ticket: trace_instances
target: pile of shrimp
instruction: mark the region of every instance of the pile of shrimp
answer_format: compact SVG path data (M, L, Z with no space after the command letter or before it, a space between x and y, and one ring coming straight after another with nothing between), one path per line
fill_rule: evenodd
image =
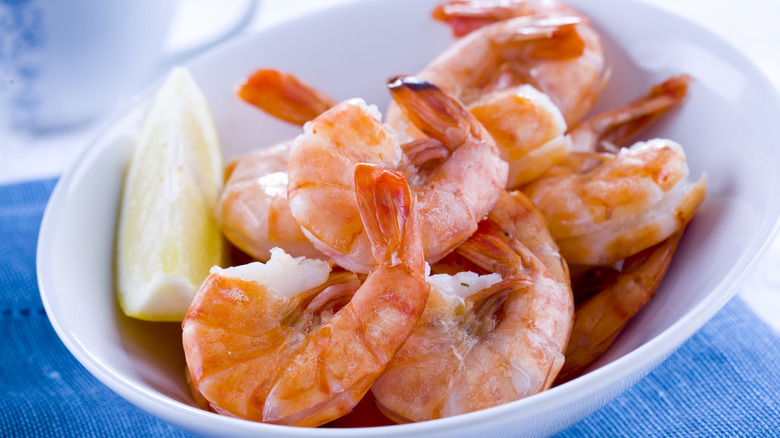
M197 294L183 322L183 342L191 390L203 408L225 415L281 425L351 427L422 421L457 415L515 401L578 377L607 350L632 317L652 298L664 277L686 227L706 195L706 176L691 179L683 147L670 139L634 140L645 127L685 100L691 77L673 76L635 100L601 114L588 115L611 73L597 32L584 15L557 0L457 0L438 5L432 16L450 26L457 40L419 72L390 78L385 85L393 101L385 112L359 98L340 102L289 73L268 69L258 70L240 86L238 97L270 114L302 128L296 137L233 160L226 169L226 183L215 215L227 240L256 261L226 268L214 267Z

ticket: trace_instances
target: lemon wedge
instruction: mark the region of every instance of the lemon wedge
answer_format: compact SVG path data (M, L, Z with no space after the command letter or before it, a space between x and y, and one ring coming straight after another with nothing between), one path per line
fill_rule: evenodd
M221 153L215 127L205 98L187 69L179 67L173 69L157 93L149 109L132 153L125 177L117 230L116 253L116 286L120 308L130 317L153 321L182 321L197 290L212 266L222 264L225 243L213 216L223 179Z

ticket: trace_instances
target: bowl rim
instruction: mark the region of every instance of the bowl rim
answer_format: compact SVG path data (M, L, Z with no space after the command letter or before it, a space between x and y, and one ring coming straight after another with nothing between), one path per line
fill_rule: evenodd
M79 340L79 336L69 330L67 321L60 320L49 295L58 288L51 279L52 253L57 217L65 207L68 191L78 178L90 156L101 153L106 146L99 147L114 127L134 110L148 102L163 79L159 78L127 102L92 138L73 163L58 179L48 201L42 218L36 250L37 283L46 314L57 335L72 355L94 376L113 391L150 414L174 424L192 421L215 433L224 432L227 425L237 432L273 432L286 437L337 436L361 436L369 432L375 437L389 436L398 433L441 432L466 427L489 419L493 424L511 422L511 411L523 409L525 415L543 411L562 398L572 400L583 399L598 388L614 385L633 375L638 375L651 359L665 359L704 325L737 293L739 287L768 251L780 230L780 216L760 221L754 238L721 281L701 301L662 332L615 360L580 377L530 397L490 408L447 418L415 423L353 428L302 428L255 422L219 415L182 403L160 393L140 388L102 363ZM739 69L748 69L762 81L756 86L772 91L764 97L780 109L780 95L764 71L730 42L698 23L645 0L632 0L633 6L649 8L663 15L673 16L695 32L706 36L733 57L740 60ZM300 19L323 13L338 13L371 0L349 0L292 17L235 38L209 50L184 63L187 67L208 58L213 53L258 37ZM767 211L780 213L780 199L772 196ZM576 7L585 0L572 0L571 4ZM774 189L780 188L780 182L776 178ZM154 414L148 409L154 405Z

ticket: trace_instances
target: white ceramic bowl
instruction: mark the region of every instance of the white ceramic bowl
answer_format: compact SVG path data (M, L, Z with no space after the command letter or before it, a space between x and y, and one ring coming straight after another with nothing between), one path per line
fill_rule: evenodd
M647 135L669 137L685 145L693 176L706 171L710 182L708 196L689 228L662 287L589 374L535 396L471 414L423 423L354 430L308 429L268 425L219 416L195 408L184 380L184 363L178 324L146 323L123 317L115 302L112 269L114 231L122 174L151 92L104 132L57 184L44 217L38 247L38 277L43 301L53 326L73 355L96 377L121 396L150 413L185 430L204 435L286 437L365 436L501 436L546 435L560 431L598 409L647 374L695 332L733 296L740 281L771 243L780 209L780 148L774 147L780 119L780 100L770 82L741 54L714 35L688 21L643 3L621 0L573 1L601 30L614 75L597 106L602 109L632 100L653 84L677 73L690 73L695 79L688 101L677 112L659 121ZM294 135L296 130L264 115L233 97L234 85L257 68L269 66L293 72L338 98L362 97L384 109L390 98L383 85L390 75L416 72L451 40L447 29L428 18L432 7L438 0L380 0L350 3L286 23L219 47L188 65L207 96L228 158Z

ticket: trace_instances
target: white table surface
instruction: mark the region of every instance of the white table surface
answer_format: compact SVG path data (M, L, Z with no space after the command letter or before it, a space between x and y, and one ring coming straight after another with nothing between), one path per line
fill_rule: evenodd
M645 0L695 21L726 39L752 59L780 90L780 51L776 48L780 41L780 26L776 23L780 15L780 0L743 0L738 2L731 0ZM125 100L90 124L68 130L32 136L0 136L0 184L10 183L56 176L66 169L118 110L134 99L128 95ZM187 0L180 3L178 16L171 31L169 46L176 48L188 47L204 37L202 23L209 22L214 26L210 31L215 33L231 24L247 5L247 0ZM743 285L739 295L769 324L780 332L780 241L777 241ZM246 32L251 32L305 13L353 0L262 0Z

